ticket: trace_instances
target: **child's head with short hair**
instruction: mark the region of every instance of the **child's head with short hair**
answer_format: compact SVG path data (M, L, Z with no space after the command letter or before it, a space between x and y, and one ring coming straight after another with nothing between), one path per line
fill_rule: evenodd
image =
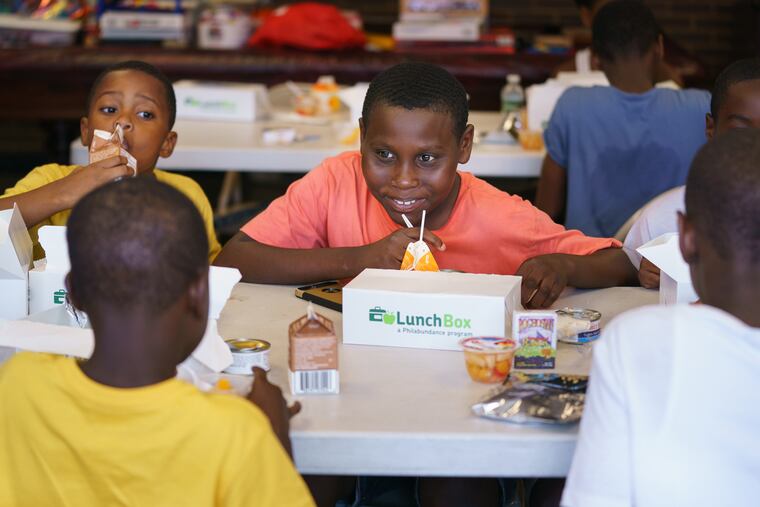
M711 139L714 135L721 134L726 130L738 128L760 128L760 58L749 58L734 62L721 72L715 82L712 93L711 106L711 111L706 120L706 135Z
M423 209L427 211L427 224L433 229L441 227L449 217L459 191L458 165L468 162L472 146L473 127L467 124L468 114L468 97L463 87L446 69L426 63L401 63L381 73L371 82L365 98L360 122L361 134L362 169L369 189L396 223L403 224L402 213L419 225Z
M208 267L208 242L201 216L190 200L175 188L150 178L128 178L102 187L85 196L74 208L70 217L67 230L71 268L67 281L71 298L76 307L86 312L96 332L96 343L104 338L97 333L116 312L121 318L138 319L148 322L159 322L169 313L174 315L174 334L166 337L167 343L154 345L172 350L178 364L193 351L203 335L207 321L208 301L207 285Z
M661 58L661 31L652 13L642 2L635 0L618 0L606 4L594 15L592 29L592 51L602 64L610 64L640 60L653 57Z
M173 151L177 138L176 133L172 131L176 115L176 99L172 84L162 72L152 65L141 61L126 61L114 65L103 71L95 80L89 94L87 104L87 115L80 120L80 128L83 145L88 146L92 140L94 130L98 129L112 132L118 123L123 127L125 138L125 148L136 158L138 173L145 173L153 170L159 157L169 157Z
M681 247L684 258L690 265L694 286L701 298L705 298L705 291L718 280L733 275L752 280L751 275L760 276L760 183L760 131L753 129L735 129L724 133L702 147L693 160L687 181L685 195L686 213L680 217ZM715 300L706 300L707 304L714 304Z
M595 13L611 0L574 0L579 10L582 23L584 26L590 28L592 25Z

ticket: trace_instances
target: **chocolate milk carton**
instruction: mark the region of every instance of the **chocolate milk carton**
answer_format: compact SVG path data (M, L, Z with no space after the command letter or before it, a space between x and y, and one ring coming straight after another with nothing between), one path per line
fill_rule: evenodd
M292 394L339 394L338 347L338 341L332 321L315 312L312 304L309 304L306 315L291 323L289 327L289 381Z

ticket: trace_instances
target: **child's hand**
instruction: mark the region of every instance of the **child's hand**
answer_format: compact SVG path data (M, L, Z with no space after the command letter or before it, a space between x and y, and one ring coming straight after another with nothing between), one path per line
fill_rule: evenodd
M365 268L374 268L399 269L408 245L411 242L419 241L420 230L417 226L413 228L403 228L396 231L382 239L365 247L363 253L361 260L361 265L359 271ZM433 249L441 251L445 250L445 245L441 239L430 231L426 229L423 236L423 240Z
M126 165L127 159L121 156L116 156L82 167L77 167L71 174L64 178L65 184L64 190L62 194L67 203L67 208L71 208L85 195L95 189L120 177L133 176L133 170Z
M556 300L567 285L568 279L568 269L561 257L550 255L539 256L526 260L517 271L516 275L523 277L521 295L521 303L526 308L548 308Z
M638 274L638 278L641 286L650 289L655 289L659 288L660 280L660 270L652 263L646 259L642 258Z
M296 402L289 408L286 402L279 387L270 383L267 378L267 372L260 368L254 367L253 369L254 379L252 388L248 396L249 400L260 408L269 420L273 430L288 454L292 456L289 434L289 420L300 411L301 407L300 403Z

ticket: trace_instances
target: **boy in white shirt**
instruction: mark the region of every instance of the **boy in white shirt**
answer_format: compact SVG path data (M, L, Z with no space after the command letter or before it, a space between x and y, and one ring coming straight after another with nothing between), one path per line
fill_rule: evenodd
M708 141L728 130L740 128L760 128L760 59L752 58L737 61L725 68L717 78L713 89L711 103L711 113L706 116L706 136ZM680 186L662 194L647 204L625 239L624 250L638 271L639 280L642 286L648 288L659 288L660 269L637 253L636 249L651 240L664 234L677 231L677 213L684 210L684 186Z
M760 473L760 439L756 438L760 422L760 380L757 374L760 363L760 230L760 193L752 190L760 187L760 130L729 131L702 148L694 160L686 185L686 212L678 215L681 249L702 304L649 307L631 311L611 321L595 349L586 405L574 458L562 499L562 506L745 506L757 504Z

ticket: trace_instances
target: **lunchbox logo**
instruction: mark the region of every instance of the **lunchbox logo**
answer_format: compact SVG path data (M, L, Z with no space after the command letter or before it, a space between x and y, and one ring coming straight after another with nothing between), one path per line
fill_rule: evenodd
M203 100L192 97L187 97L184 101L185 105L191 108L203 110L212 110L228 112L232 112L236 110L236 105L234 102L223 100Z
M383 323L387 325L412 326L420 326L438 328L471 329L471 319L463 318L447 313L441 315L434 313L431 315L415 315L405 314L400 311L389 311L378 306L369 309L369 322Z
M65 303L67 292L63 289L59 289L53 293L53 303L56 305L61 305Z

